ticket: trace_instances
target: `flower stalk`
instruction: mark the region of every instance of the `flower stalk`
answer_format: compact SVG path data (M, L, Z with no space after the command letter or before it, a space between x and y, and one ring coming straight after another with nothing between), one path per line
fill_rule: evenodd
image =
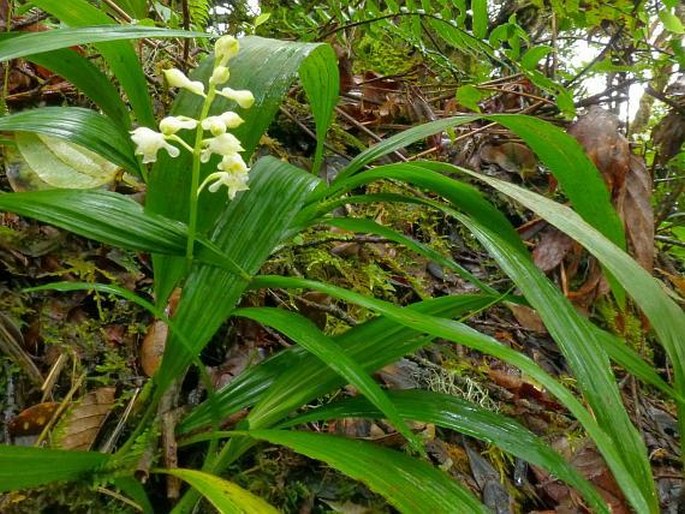
M244 121L236 112L230 111L209 117L210 108L217 95L228 98L245 110L254 104L254 96L250 91L233 89L229 87L218 88L229 80L230 72L227 64L239 51L239 43L233 36L223 36L216 41L214 68L206 91L203 82L190 80L182 71L174 68L163 71L169 86L183 89L204 98L198 120L184 116L170 116L162 119L159 125L160 133L143 126L131 132L131 137L136 146L136 154L141 155L143 163L156 162L158 151L163 149L173 158L179 156L181 147L192 155L191 184L189 195L188 236L185 255L187 271L191 269L194 258L194 249L197 233L198 208L200 194L205 187L213 193L223 186L227 188L229 200L233 200L238 192L249 189L247 184L249 169L240 154L244 149L238 139L227 131L238 127ZM221 160L217 166L217 171L212 173L200 184L201 164L209 161L214 154L220 156ZM178 131L195 129L194 145L190 145L177 135ZM205 132L209 132L212 137L205 138Z

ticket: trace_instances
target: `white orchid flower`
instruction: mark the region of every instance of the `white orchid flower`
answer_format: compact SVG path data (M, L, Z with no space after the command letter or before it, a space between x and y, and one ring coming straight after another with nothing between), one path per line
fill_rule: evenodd
M247 174L249 170L245 162L240 154L236 153L235 154L224 156L221 161L217 167L219 170L234 173Z
M203 144L205 147L201 153L200 160L204 163L208 161L212 154L218 154L222 156L227 156L235 154L244 150L239 140L231 134L227 133L217 135L216 137L203 140Z
M172 68L170 69L164 70L164 74L169 86L188 90L189 91L200 96L205 96L204 85L201 81L192 81L180 70L176 68Z
M135 154L144 156L142 162L147 163L155 162L157 158L157 153L160 149L164 148L171 157L176 157L180 154L180 150L166 141L164 134L155 131L146 127L140 127L130 132L132 140L136 146Z
M213 193L217 191L222 186L226 186L228 190L228 196L232 201L235 197L237 192L247 190L249 189L247 182L249 179L248 173L234 173L223 171L217 171L217 172L210 174L199 188L198 193L203 189L205 185L209 184L208 190Z
M215 43L215 67L226 66L227 62L237 54L239 50L239 45L238 41L235 37L228 35L219 38Z
M253 105L255 100L253 94L248 90L235 90L229 87L224 87L223 89L216 91L216 93L227 98L236 102L241 108L248 109Z
M180 130L187 129L195 129L197 125L198 121L186 116L169 116L161 120L159 124L160 131L166 136L169 136L174 134Z

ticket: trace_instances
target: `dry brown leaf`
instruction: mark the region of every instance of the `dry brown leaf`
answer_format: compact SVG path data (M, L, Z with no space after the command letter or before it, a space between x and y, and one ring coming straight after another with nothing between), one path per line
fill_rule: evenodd
M167 325L162 321L157 320L151 324L143 340L140 350L140 364L144 372L148 377L152 377L159 367L165 348L168 331Z
M639 264L649 272L652 272L654 253L654 217L651 202L652 181L644 161L639 157L632 155L630 161L630 165L626 181L626 189L622 205L618 206L619 213L624 222L630 251Z
M484 162L496 164L507 172L519 174L523 178L529 177L537 172L538 163L534 153L528 147L523 144L515 142L506 142L498 145L489 144L483 145L479 151L479 156Z
M532 253L535 264L544 272L548 272L555 268L560 264L573 247L573 239L568 236L554 227L548 226L544 230L538 243Z
M601 173L613 199L619 198L624 192L625 179L629 169L631 155L628 140L619 131L619 120L617 116L597 106L592 106L585 115L581 117L569 128L568 133L578 140Z
M101 428L114 405L115 387L102 387L87 394L76 403L65 417L61 419L55 430L55 443L59 448L74 450L89 450L94 442Z
M525 329L539 333L547 333L546 327L536 310L526 306L507 302L506 305L510 310L520 325Z
M57 402L44 402L32 406L24 410L12 419L8 424L8 429L9 435L13 438L24 436L40 434L48 423L52 419L60 404Z

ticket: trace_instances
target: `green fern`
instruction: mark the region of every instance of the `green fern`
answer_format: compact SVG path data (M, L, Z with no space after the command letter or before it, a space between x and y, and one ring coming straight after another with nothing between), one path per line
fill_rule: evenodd
M204 29L206 27L209 20L209 10L212 4L211 0L188 0L188 5L191 22L195 25Z

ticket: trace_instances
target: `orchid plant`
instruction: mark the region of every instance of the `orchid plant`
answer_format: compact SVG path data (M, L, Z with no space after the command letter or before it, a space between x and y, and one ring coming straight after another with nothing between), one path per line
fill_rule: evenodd
M50 190L0 194L0 209L35 218L106 244L153 254L156 305L127 289L111 284L63 282L40 287L63 291L98 290L137 303L168 323L169 337L160 367L137 401L140 415L131 415L129 437L115 453L79 452L0 445L0 493L67 480L112 484L146 513L155 511L138 477L148 472L170 474L192 485L173 509L176 514L192 512L201 493L223 512L277 512L249 492L223 477L258 440L287 446L367 483L401 512L488 512L473 491L427 461L421 440L406 423L414 419L479 438L541 468L575 488L594 513L611 510L595 487L545 442L516 421L463 399L429 391L386 392L371 377L371 373L438 338L464 345L514 366L557 399L593 440L634 512L659 513L647 449L624 408L611 361L668 396L680 411L680 431L685 433L685 360L682 349L685 315L654 279L620 248L625 246L621 227L598 171L570 137L547 122L521 115L468 115L433 121L392 136L354 157L329 185L308 171L269 156L246 163L297 75L311 103L317 138L313 172L322 161L324 139L337 102L339 79L334 50L328 45L245 37L240 54L237 40L227 35L216 41L214 58L203 61L190 78L177 68L164 72L169 85L182 90L169 116L155 123L142 69L121 63L138 63L133 47L115 39L164 36L177 37L177 32L132 26L112 27L111 20L85 0L31 2L61 19L68 28L12 37L0 42L0 60L8 60L80 44L107 42L113 46L98 48L125 92L140 128L130 131L129 108L116 92L104 97L101 92L113 84L97 69L100 88L86 89L103 113L77 108L40 108L0 117L0 131L27 131L55 136L86 147L147 180L146 208L122 193L98 190ZM499 123L521 137L555 175L577 212L517 186L473 173L472 180L480 180L522 204L587 247L644 311L673 368L674 384L667 383L628 347L581 316L533 262L510 221L472 187L457 177L471 172L440 162L415 161L373 166L376 160L408 145L482 118ZM403 307L324 282L292 277L258 274L269 257L308 227L323 227L375 234L396 242L470 280L481 292L444 296ZM194 361L202 373L198 355L230 317L249 318L282 334L297 344L242 373L231 382L188 410L169 435L169 446L203 444L202 471L149 462L157 439L153 424L160 398ZM465 225L520 290L521 296L509 297L486 285L450 259L405 235L368 218L335 216L337 206L373 201L405 202L436 210ZM525 354L461 322L504 298L534 306L566 359L578 386L572 390ZM247 289L310 289L379 314L332 337L297 312L269 307L238 307ZM371 443L294 428L329 419L361 416L387 419L417 451L419 458ZM429 191L431 196L355 194L361 186L388 180ZM352 384L361 396L312 407L311 401L328 396L344 384ZM169 320L162 309L183 272L184 259L188 267L176 312ZM244 410L248 415L231 431L217 431L217 424ZM218 103L225 97L244 109L259 104L243 118ZM227 206L208 196L224 186L231 201ZM157 163L147 177L133 153L145 164ZM75 78L87 66L76 56ZM194 143L180 136L195 129Z
M214 68L208 82L209 86L207 93L203 82L190 80L180 69L172 68L163 72L170 87L183 89L204 98L199 120L184 115L164 117L159 124L159 133L147 127L140 127L130 131L132 141L136 144L135 154L141 156L144 164L157 162L157 153L163 148L172 158L178 157L182 148L192 155L192 174L189 201L190 211L188 223L188 237L186 249L186 261L189 268L193 260L193 252L197 229L197 218L198 198L204 187L214 194L222 186L226 186L229 199L233 200L238 192L248 190L249 168L240 154L244 149L239 139L227 131L241 125L244 121L235 111L229 111L213 116L209 116L210 109L217 95L233 100L243 109L249 109L254 103L254 96L250 90L235 90L229 87L217 88L229 80L230 74L227 62L239 52L239 43L235 37L228 35L219 38L215 44ZM221 156L216 172L210 173L200 185L200 164L208 162L214 154ZM191 146L178 135L179 130L196 130L195 145ZM212 137L204 137L207 131Z

